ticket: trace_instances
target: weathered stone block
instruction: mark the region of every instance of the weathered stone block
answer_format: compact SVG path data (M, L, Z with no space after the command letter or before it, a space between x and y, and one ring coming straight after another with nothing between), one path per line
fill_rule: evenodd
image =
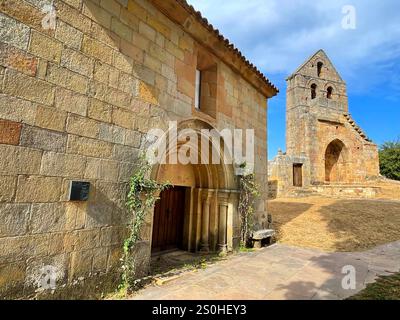
M94 60L76 51L69 49L64 49L62 53L61 62L61 66L65 67L70 70L76 72L80 74L88 77L92 77L94 68Z
M99 100L95 99L90 99L90 101L88 111L88 116L91 118L104 122L111 122L112 111L112 107L105 103Z
M171 31L169 27L168 27L164 24L158 19L154 17L149 16L148 20L147 18L147 23L153 28L157 31L161 33L165 37L168 39L169 38L171 38Z
M130 101L131 95L121 91L113 88L102 83L96 82L90 82L89 94L90 96L113 105L125 108L129 105Z
M3 92L10 95L22 98L47 105L52 105L54 100L54 87L44 81L33 78L12 70L8 70L6 74L4 88Z
M83 9L82 11L84 15L95 21L102 26L108 28L106 29L110 29L112 15L108 12L94 3L92 2L86 1L83 5Z
M16 202L54 202L59 201L61 192L61 178L52 177L34 176L19 176L18 178L16 198Z
M69 70L65 68L59 67L53 64L49 64L47 72L47 78L46 76L47 81L57 85L71 90L82 94L86 93L88 85L88 80L83 76Z
M90 31L91 24L91 20L86 16L80 13L80 11L60 1L59 0L56 4L56 9L58 13L57 16L59 19L65 22L84 33L89 33Z
M53 107L37 106L37 111L36 116L35 125L39 127L62 132L65 130L65 124L67 116L66 112L59 110Z
M64 152L66 148L67 135L59 132L51 131L39 128L26 125L22 129L20 145L22 146L50 151L60 152Z
M6 67L11 68L26 74L30 76L35 76L37 67L37 59L34 57L14 47L4 43L0 43L0 64Z
M71 6L76 7L74 8L80 9L82 4L82 0L64 0L65 2Z
M96 40L93 39L86 36L85 35L82 44L82 51L88 55L92 56L106 63L112 65L113 49Z
M38 59L37 74L37 78L44 80L46 76L48 63L46 60L42 59Z
M112 121L115 125L130 129L133 129L135 126L135 116L133 113L120 108L114 108L113 110L112 117Z
M96 61L95 63L94 70L94 79L99 82L107 84L109 83L109 74L111 73L111 69L113 69L109 65L100 61Z
M58 87L55 94L55 104L56 108L66 111L84 116L86 116L87 112L88 104L88 98L83 95L77 94L69 90L63 89Z
M166 50L178 59L182 61L184 60L185 56L185 55L184 51L177 46L171 41L167 40L165 43L165 46Z
M118 18L112 17L111 24L111 30L123 39L129 41L133 38L132 37L133 30L126 25L121 22L120 21Z
M5 144L13 145L17 145L19 144L21 132L22 124L20 123L15 122L7 120L1 120L0 118L0 143Z
M42 175L53 176L58 176L76 178L82 178L85 168L86 158L76 155L58 153L50 152L45 152L43 155L41 168L40 172Z
M14 176L0 176L0 202L11 202L15 193L16 185L16 177Z
M124 144L135 148L139 148L141 143L142 135L140 132L131 130L126 130L125 133L125 137Z
M64 247L67 252L83 250L91 249L100 246L100 229L95 229L91 230L85 229L84 230L80 230L66 234L64 240Z
M134 1L128 1L128 5L127 8L130 13L135 15L136 16L145 18L146 16L147 18L148 13L145 8L144 8Z
M109 31L100 25L96 23L92 23L90 32L89 34L92 38L97 40L115 49L117 49L118 41Z
M0 145L0 172L4 174L30 174L39 173L41 157L42 157L42 152L38 150L29 149L15 146L5 145Z
M81 117L73 114L69 114L67 122L66 131L69 133L75 134L91 138L96 138L99 136L100 130L100 122L85 117Z
M119 78L118 88L122 91L123 91L134 96L137 96L138 91L139 81L130 75L121 72Z
M107 264L108 254L109 249L107 248L98 248L93 250L93 260L92 271L95 272L105 272L107 268Z
M35 55L45 59L56 63L60 63L62 48L62 43L54 39L35 31L32 31L30 44L29 48L29 52Z
M174 69L164 64L162 66L161 74L165 77L170 80L174 83L178 82L177 81L177 75L175 73Z
M118 144L123 144L124 142L124 138L125 132L126 130L120 127L109 124L105 124L103 122L100 126L99 139L102 140Z
M103 158L111 158L113 150L113 145L107 142L97 140L73 135L69 135L68 139L67 148L67 153L72 153L79 154L87 156Z
M83 38L83 33L60 20L57 21L57 26L55 34L55 38L60 41L65 45L77 50L79 50L80 49Z
M154 29L142 21L140 21L139 24L139 33L143 35L153 42L155 42L156 37L156 33L155 29Z
M27 227L29 219L30 211L30 204L0 204L0 237L8 237L22 235L27 232Z
M75 220L72 222L70 221L71 217L67 216L67 212L64 203L60 202L54 203L43 203L33 204L32 208L30 226L30 228L33 234L39 233L56 232L61 231L65 231L69 230L74 227ZM73 219L76 217L72 217Z
M23 243L24 239L26 242L27 238L28 237L6 237L4 238L0 238L0 260L3 262L8 263L20 260L24 258L26 254L27 250Z
M51 5L52 3L52 1L50 0L27 0L25 1L29 3L36 8L41 10L45 5Z
M144 65L157 73L161 74L161 69L162 63L157 59L153 57L146 53L145 52L144 61Z
M130 179L134 171L135 167L135 163L133 162L121 162L120 164L119 181L122 182L128 182Z
M91 250L87 250L85 251L77 251L72 253L71 258L71 264L69 272L69 277L70 281L74 279L76 279L80 277L86 277L92 270L93 251Z
M2 26L0 29L0 41L7 43L22 49L26 50L28 46L30 33L30 28L22 23L19 22L1 13L0 14L0 25Z
M41 12L42 8L33 7L25 1L13 0L8 0L3 2L1 7L1 11L10 16L14 18L18 21L23 23L37 30L50 35L54 35L54 30L50 29L43 29L42 22L45 15Z
M139 153L139 149L130 147L129 146L119 145L114 145L113 159L120 161L129 162L131 162L138 158Z
M137 78L152 86L156 85L155 84L156 73L152 70L142 65L136 64L134 64L133 67L133 75Z
M19 262L15 263L9 264L4 264L0 265L0 293L3 298L8 298L3 296L2 291L6 291L10 288L16 288L21 287L19 290L23 290L23 284L25 277L25 271L26 267L25 262Z
M144 83L145 82L140 82L139 89L139 95L140 99L152 104L157 105L159 104L158 99L158 95L157 90L149 85Z
M87 179L98 179L108 181L118 181L119 167L119 162L115 161L108 160L104 160L93 158L88 158L84 177Z
M134 45L132 45L132 42L123 40L121 40L120 51L126 56L138 63L142 63L144 58L144 50ZM134 70L135 72L135 66L133 62Z
M122 245L123 239L125 239L125 234L127 233L125 228L121 226L112 226L110 227L102 228L100 234L101 241L101 245L107 247L116 245L118 246Z
M118 69L126 73L130 74L132 71L132 67L133 63L132 58L129 57L117 51L114 51L113 66Z
M110 252L107 264L107 271L118 270L118 267L119 269L121 264L120 260L123 256L123 252L121 248L121 246L115 246L111 248L110 247Z

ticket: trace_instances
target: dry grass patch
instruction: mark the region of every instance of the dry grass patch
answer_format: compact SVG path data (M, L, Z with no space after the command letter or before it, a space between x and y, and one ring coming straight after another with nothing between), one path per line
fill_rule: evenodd
M269 201L269 212L273 214L274 226L277 230L279 242L292 245L319 249L325 251L357 251L369 249L381 244L400 240L400 201L366 200L352 200L317 197L307 198L285 198Z

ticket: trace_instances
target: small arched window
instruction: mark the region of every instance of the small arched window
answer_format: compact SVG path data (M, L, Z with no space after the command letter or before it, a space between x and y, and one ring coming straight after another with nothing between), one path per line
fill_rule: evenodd
M327 90L327 97L328 99L332 99L333 89L332 87L328 87Z
M311 87L311 99L315 99L317 95L317 86L316 84L312 84Z
M323 62L322 64L322 62L318 62L317 65L317 73L318 77L320 77L322 73Z

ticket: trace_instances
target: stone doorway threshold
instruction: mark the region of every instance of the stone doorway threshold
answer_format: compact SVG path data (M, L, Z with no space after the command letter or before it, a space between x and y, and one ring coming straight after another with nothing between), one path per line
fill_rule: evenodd
M205 254L193 253L177 249L164 252L153 254L151 260L151 274L153 281L156 285L162 285L178 278L182 275L191 272L195 272L200 269L204 269L208 266L212 264L225 259L217 254Z

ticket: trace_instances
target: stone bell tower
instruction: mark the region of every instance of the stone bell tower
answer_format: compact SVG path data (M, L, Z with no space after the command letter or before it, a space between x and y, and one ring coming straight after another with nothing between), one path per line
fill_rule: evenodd
M363 183L370 177L375 177L379 175L379 164L377 147L356 124L349 113L348 98L345 83L324 51L319 50L297 69L292 75L287 78L286 143L287 153L278 155L271 165L271 177L275 177L279 184L279 190L315 185Z
M288 155L297 155L304 154L311 158L315 146L313 142L316 137L316 129L314 125L314 120L321 119L336 121L348 112L348 99L346 91L346 84L341 77L326 54L323 50L319 50L296 70L291 76L287 78L286 142L287 152Z

